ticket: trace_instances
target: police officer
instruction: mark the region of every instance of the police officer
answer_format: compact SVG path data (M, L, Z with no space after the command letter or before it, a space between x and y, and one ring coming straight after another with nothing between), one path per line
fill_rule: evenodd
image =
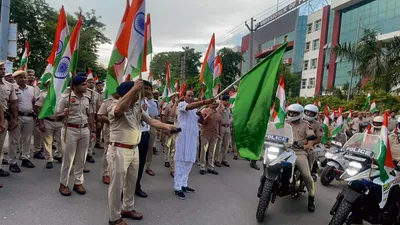
M223 165L227 167L231 167L227 161L227 156L229 145L231 138L232 115L232 111L230 107L229 101L229 97L230 96L226 95L221 98L221 102L218 110L221 115L221 129L220 127L221 134L221 138L218 140L216 153L217 153L215 161L215 166L220 167Z
M353 132L354 133L359 133L360 131L359 127L361 122L367 121L364 117L363 113L361 112L357 113L356 111L355 114L359 116L355 118L349 123L349 126Z
M66 139L62 140L63 146L63 159L61 167L59 192L64 196L70 196L71 192L68 186L69 178L71 170L74 163L74 177L75 177L73 190L82 195L86 193L84 186L83 188L84 178L83 171L92 130L92 138L94 141L95 135L95 127L93 121L93 114L90 105L90 96L86 95L86 76L75 76L72 81L72 88L70 94L63 94L57 107L57 114L64 117L65 126L62 130L62 136L67 128Z
M104 147L101 144L102 135L103 127L103 123L98 122L96 125L96 142L95 147L100 149ZM99 96L99 101L102 102L104 101L104 97L103 88L104 84L102 83L104 82L98 81L95 83L96 91Z
M15 93L15 90L11 84L6 83L3 79L6 71L5 66L3 61L0 61L0 108L3 113L4 117L4 121L0 122L0 163L3 161L3 147L7 132L7 127L10 131L16 129L18 122L18 108L17 97ZM0 177L10 176L10 174L2 169L0 164ZM1 121L1 115L0 118Z
M317 122L318 112L318 107L313 104L309 104L304 107L304 111L303 120L304 120L312 127L313 131L316 136L316 140L314 141L314 145L316 145L320 143L323 136L323 131L321 125ZM308 155L309 164L312 171L312 176L316 178L317 172L317 168L314 164L316 156L314 152L311 150Z
M46 169L53 169L53 161L54 159L61 163L62 163L62 147L61 134L61 130L63 126L61 120L55 116L50 116L43 119L38 119L39 125L39 129L42 133L41 137L42 136L44 140L45 156L46 161L47 159ZM38 116L43 106L48 93L51 77L45 83L46 90L41 93L38 99L35 104L36 110ZM53 148L52 148L54 139L57 144L55 151L53 158Z
M170 168L170 174L173 178L174 176L174 156L176 148L176 135L172 135L164 134L164 158L165 164L164 162L165 167ZM177 120L176 111L174 114L173 110L175 107L175 112L177 106L179 102L177 98L177 93L174 93L171 97L171 101L164 106L161 113L161 118L163 123L171 124L172 125L177 124Z
M108 144L110 136L110 123L108 119L108 113L107 109L110 107L113 102L119 99L119 97L118 93L114 93L111 98L106 99L102 104L97 114L100 122L103 123L103 133L105 145L104 144L103 162L103 166L102 179L103 183L108 184L110 184L110 173L109 166L107 160Z
M17 71L13 73L13 77L18 85L18 87L15 87L15 92L17 96L18 100L18 120L19 124L17 129L13 129L10 133L10 138L11 140L9 148L10 166L10 171L15 172L21 172L21 169L18 167L17 162L18 161L17 150L19 141L21 141L22 155L22 161L21 166L29 168L34 168L35 166L30 160L30 151L32 134L35 127L35 122L34 103L36 99L35 92L33 87L27 85L27 79L25 71Z
M391 135L390 136L390 142L392 154L392 157L395 162L395 165L400 168L400 137L398 132ZM396 130L399 130L400 128L400 118L398 118L397 121L396 125L398 129Z
M157 130L153 127L150 127L150 133L148 149L146 159L146 173L150 175L151 176L155 176L154 172L151 168L151 164L152 158L154 151L153 149L157 134ZM158 108L157 101L153 96L154 92L153 94L151 91L148 91L146 96L148 107L148 113L151 118L155 119L159 119L159 112Z
M384 118L381 116L377 116L373 118L372 123L372 127L371 134L374 135L380 135L381 130Z
M87 89L86 96L87 94L90 98L91 102L90 108L91 106L91 112L94 112L95 125L99 125L97 123L97 117L96 115L100 107L101 103L101 101L100 96L96 90L95 91L94 79L92 74L88 74L90 75L87 77L86 85L87 83ZM94 155L93 151L94 145L95 147L95 142L90 142L89 148L88 151L88 155L86 159L87 162L91 163L95 163L95 161L92 156Z
M314 145L313 141L307 141L307 139L311 139L311 137L315 137L315 134L313 130L312 126L306 123L302 120L304 110L302 106L298 104L293 104L288 107L287 119L289 123L292 127L293 131L293 141L299 143L293 146L293 148L296 153L297 158L296 161L296 165L300 172L303 178L309 195L308 200L308 210L314 213L315 209L314 196L315 198L314 182L310 172L310 168L307 155Z
M109 225L124 225L128 224L121 218L128 218L136 220L140 220L144 217L134 209L135 197L134 198L139 168L139 154L138 145L140 141L142 133L142 121L156 128L172 131L177 128L172 125L164 124L159 121L150 118L142 109L141 118L139 118L138 108L135 103L138 101L138 96L143 87L143 81L138 79L135 83L132 81L122 83L117 89L117 93L122 97L118 100L114 100L110 107L108 107L108 116L110 123L110 135L109 146L107 154L107 159L109 164L111 181L108 191L109 209L110 216L109 221ZM123 190L123 202L121 211L121 193Z

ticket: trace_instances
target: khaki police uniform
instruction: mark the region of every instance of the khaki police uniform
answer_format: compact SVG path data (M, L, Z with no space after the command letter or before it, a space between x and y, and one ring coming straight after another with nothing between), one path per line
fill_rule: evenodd
M90 139L90 131L88 125L88 119L91 112L90 105L90 97L85 94L81 97L78 97L72 90L70 101L68 102L69 98L69 94L63 94L57 107L57 113L63 113L65 109L69 107L70 112L67 120L65 119L66 126L63 127L61 133L64 134L67 128L66 137L66 141L62 140L63 146L63 160L60 173L60 183L67 187L68 187L69 178L72 167L74 163L74 167L73 169L75 178L74 185L83 185L84 179L83 171Z
M389 118L388 124L388 128L389 132L393 132L395 129L397 125L397 119L395 118Z
M103 165L102 176L110 176L109 167L107 160L108 145L110 136L110 124L108 123L104 123L103 128L103 135L105 144L104 146L103 161ZM108 118L108 109L111 105L115 99L114 98L111 98L104 100L97 114L100 115L107 116Z
M10 164L16 164L18 160L17 151L19 140L21 143L22 159L29 160L30 158L30 151L32 134L35 127L35 122L34 118L35 116L33 107L36 99L34 88L30 86L26 86L25 88L19 87L15 87L15 93L18 99L18 127L9 133L11 142L9 148Z
M294 149L295 152L297 157L296 161L296 165L300 172L304 180L309 196L315 196L315 191L313 179L311 175L310 168L308 160L308 156L307 152L302 149ZM312 126L311 126L302 120L298 120L300 121L293 122L289 124L292 126L293 132L293 141L305 141L306 138L315 135Z
M400 162L400 144L399 135L397 134L393 134L389 136L390 144L392 155L393 160L397 162Z
M111 182L109 186L108 193L109 207L110 221L115 221L121 219L121 194L123 191L123 197L122 210L126 211L130 211L134 210L135 197L134 196L135 193L139 167L139 152L138 145L141 139L142 130L141 119L138 118L138 114L137 107L130 108L120 116L116 116L114 113L118 100L113 100L112 104L108 107L108 118L110 122L110 134L109 145L107 155L107 160L109 164ZM142 112L142 117L149 117L146 113Z
M62 122L57 120L55 116L51 116L43 119L43 120L45 127L45 132L43 132L41 136L43 137L45 153L44 158L49 162L53 162L54 158L53 157L53 151L52 147L53 145L53 141L56 141L57 147L56 145L56 149L54 153L54 157L59 158L63 157L62 156L62 150L61 131L63 127L63 126ZM35 106L42 108L44 104L44 102L47 96L48 92L44 90L40 95L38 99L35 104Z
M226 162L227 160L227 155L231 138L231 134L232 116L232 111L229 107L225 107L221 104L219 111L221 115L221 127L220 129L221 133L221 137L222 138L218 139L216 154L217 152L215 161L218 162Z
M100 96L97 92L91 89L87 88L87 90L86 95L89 96L89 97L91 101L90 107L90 111L95 113L98 112L99 109L101 105ZM95 141L91 141L89 147L88 152L88 156L93 156L93 149L95 145ZM94 121L96 126L97 124L97 117L95 116L96 121Z
M4 82L0 79L0 106L3 107L5 122L5 127L7 128L9 124L9 122L11 118L9 110L9 107L10 101L14 101L18 100L18 99L15 93L15 90L12 85L8 84ZM7 134L7 130L1 134L0 135L0 170L1 168L1 163L4 157L3 148L5 140Z
M363 118L361 119L358 117L355 118L350 121L349 125L351 128L354 134L355 133L359 133L360 131L359 127L360 123L367 121Z
M322 126L316 121L308 122L310 121L304 121L307 123L312 127L314 133L317 137L318 138L322 138L324 134L322 128ZM308 155L308 158L310 169L311 170L314 164L316 157L315 158L315 153L314 151L310 151Z
M43 146L44 141L43 136L43 135L39 130L37 126L35 126L33 131L34 143L34 153L39 153L41 150ZM34 88L35 94L36 97L39 98L42 92L39 87L35 86L31 86ZM37 98L36 100L38 100Z
M103 129L103 124L99 127L97 127L97 122L96 124L96 145L100 145L101 144L102 136L102 132L104 128ZM99 97L99 102L101 103L100 105L100 107L105 100L104 97L104 93L102 92L95 91L98 93ZM100 108L99 106L99 108L98 111Z
M164 158L165 162L169 162L170 164L170 171L174 173L175 165L174 161L175 163L174 157L176 149L176 141L177 135L170 135L164 134ZM166 117L166 123L170 124L174 124L177 125L177 118L176 116L172 116L172 111L174 103L171 101L165 105L162 110L161 115ZM175 103L178 104L178 102Z

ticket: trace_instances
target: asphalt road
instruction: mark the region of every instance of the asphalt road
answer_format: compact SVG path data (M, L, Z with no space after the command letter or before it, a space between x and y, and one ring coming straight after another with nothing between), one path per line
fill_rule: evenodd
M169 170L163 166L163 156L160 154L153 157L153 169L156 174L155 178L145 174L142 180L142 188L150 196L146 199L136 198L136 210L144 214L144 219L140 221L127 220L128 224L155 225L252 225L259 224L254 217L258 201L256 194L259 182L260 172L250 168L247 160L234 161L230 156L231 168L217 168L219 176L208 174L203 176L199 174L197 165L193 167L189 180L189 185L195 189L196 193L188 194L186 200L182 201L176 198L173 193L173 180L169 175ZM5 186L0 191L0 225L48 225L52 224L99 225L108 225L107 186L101 182L101 160L102 150L95 148L95 154L96 163L87 165L91 170L90 174L85 174L85 181L84 185L87 190L87 195L81 196L74 192L71 197L63 197L58 193L60 164L56 163L52 170L45 169L45 160L32 160L37 166L33 169L22 168L22 172L6 178L0 178L0 182ZM335 200L337 194L343 184L336 181L329 187L322 186L318 181L316 185L316 212L312 214L307 211L307 194L295 200L290 197L278 198L275 203L270 205L264 224L285 225L328 224L330 218L329 211ZM3 165L4 170L8 170L8 166Z

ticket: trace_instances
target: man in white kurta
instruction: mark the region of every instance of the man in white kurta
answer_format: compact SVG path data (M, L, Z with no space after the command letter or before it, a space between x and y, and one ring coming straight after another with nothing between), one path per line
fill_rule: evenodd
M176 150L174 159L175 161L175 166L174 187L176 196L181 199L185 199L185 195L184 192L195 192L192 188L188 187L188 177L193 164L196 160L197 140L198 140L199 128L198 123L201 123L203 119L200 112L198 114L196 109L207 104L210 104L214 102L214 99L210 99L205 101L194 102L194 95L192 91L186 91L183 102L179 103L177 110L178 122L178 127L182 129L182 131L179 135L176 140Z

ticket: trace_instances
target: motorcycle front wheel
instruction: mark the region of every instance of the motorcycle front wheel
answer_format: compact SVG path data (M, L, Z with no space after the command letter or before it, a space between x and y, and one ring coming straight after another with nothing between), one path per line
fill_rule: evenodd
M338 208L336 212L333 216L329 224L330 225L343 225L346 221L351 211L351 208L352 204L346 200L344 199L343 199Z
M326 186L330 185L330 183L334 180L336 175L335 174L334 170L335 168L331 166L327 165L324 169L322 173L321 174L320 180L323 185Z
M256 218L258 222L263 222L264 220L265 214L268 208L271 198L274 181L268 180L268 178L265 182L261 195L257 209Z

